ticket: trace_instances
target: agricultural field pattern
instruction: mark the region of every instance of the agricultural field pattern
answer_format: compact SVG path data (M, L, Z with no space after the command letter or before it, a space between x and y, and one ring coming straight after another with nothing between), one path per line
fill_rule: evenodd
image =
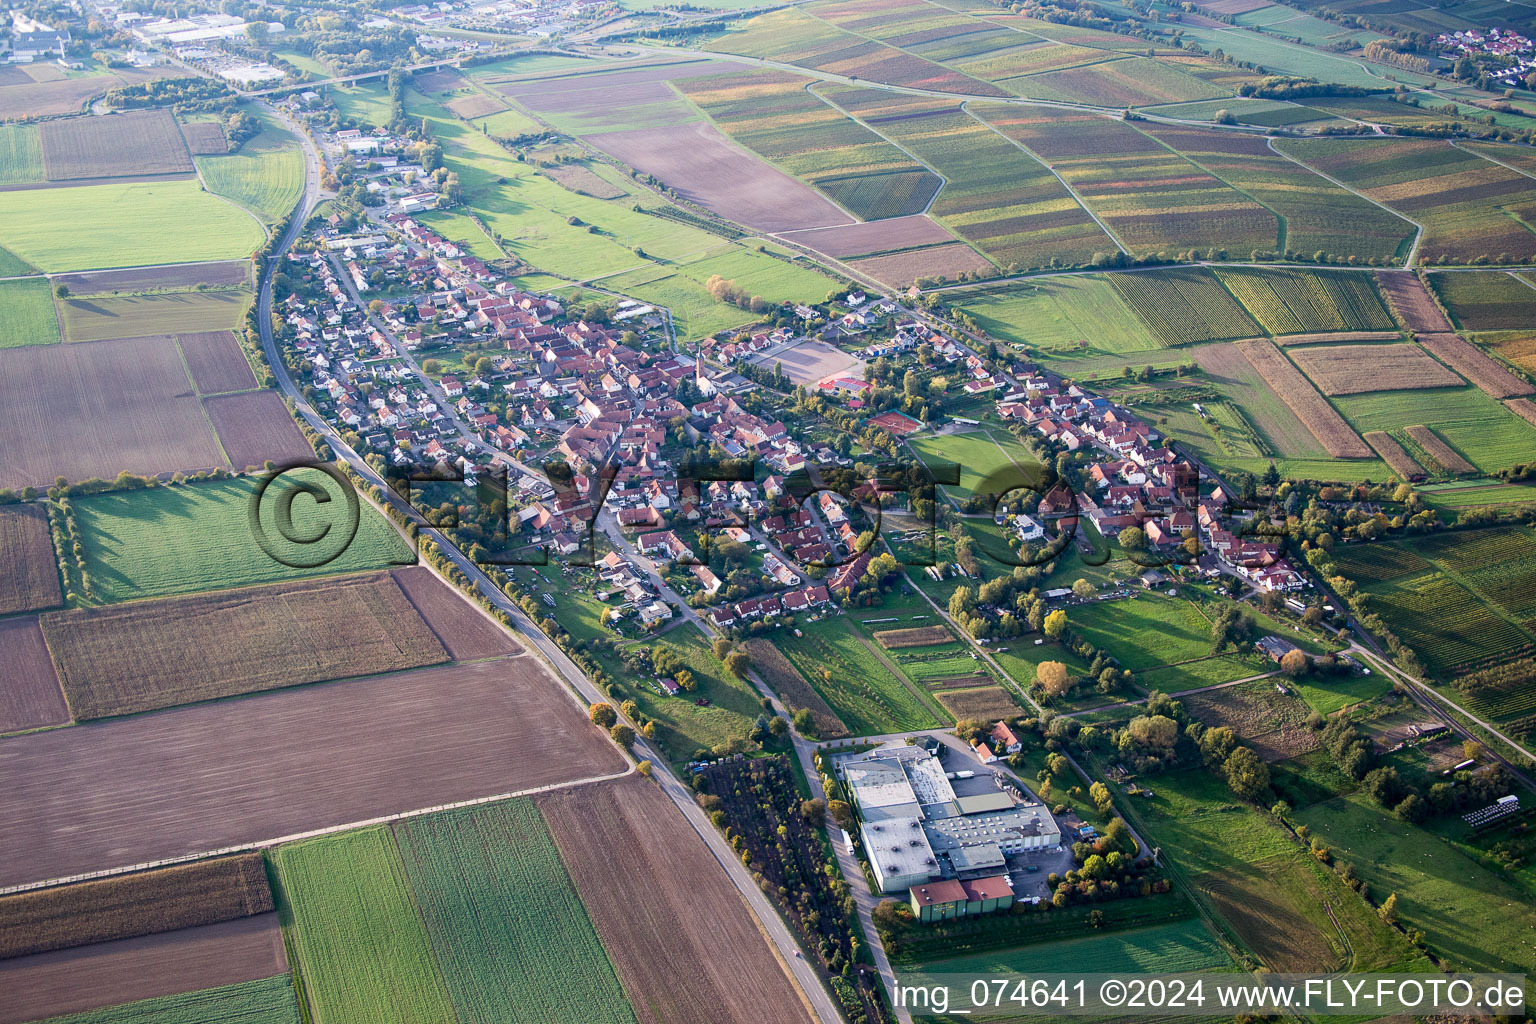
M215 4L0 1L0 1024L951 1024L960 1020L1529 1021L1536 950L1536 10L1517 0L853 0Z

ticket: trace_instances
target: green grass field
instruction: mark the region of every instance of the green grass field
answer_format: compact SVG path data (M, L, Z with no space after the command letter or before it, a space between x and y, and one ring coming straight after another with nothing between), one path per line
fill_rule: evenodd
M1168 973L1229 969L1231 961L1200 920L1188 920L1169 924L1058 941L928 963L924 965L925 972L987 976L999 974L1025 975L1082 972L1088 964L1094 971L1134 973Z
M401 856L461 1024L498 1024L505 1021L556 1024L579 1019L597 1024L633 1024L635 1019L610 962L535 806L527 798L413 818L394 826Z
M1494 473L1515 463L1527 461L1536 450L1536 428L1513 414L1473 386L1379 393L1335 398L1333 404L1360 433L1382 429L1403 441L1402 427L1420 424L1429 426L1466 459L1484 473Z
M291 213L303 192L305 177L304 155L298 141L292 134L265 118L264 128L259 134L245 142L238 152L220 156L199 156L194 159L200 173L210 189L252 211L268 225L274 224Z
M0 281L0 348L53 343L60 341L60 333L50 285L46 278Z
M5 248L0 247L0 277L11 277L37 274L37 268L26 262Z
M1078 276L1016 283L947 293L947 297L992 336L1069 357L1100 355L1114 356L1162 349L1162 343L1148 330L1102 277Z
M1038 461L1012 437L1004 431L976 431L938 435L924 433L912 436L907 442L931 467L953 462L959 465L959 485L942 487L962 499L981 493L1004 492L1023 485L1030 477L1025 474L1038 466Z
M0 184L22 184L42 181L44 173L42 162L39 128L35 125L20 124L0 127Z
M169 263L238 259L250 255L265 237L253 217L232 204L203 191L194 179L164 182L143 182L0 192L0 244L20 258L49 273Z
M1370 676L1318 677L1302 682L1296 687L1301 696L1312 709L1323 715L1330 715L1345 707L1378 697L1390 691L1391 683L1384 675L1374 673Z
M98 1010L49 1019L48 1024L215 1024L300 1024L300 1013L290 975L284 974L272 978L139 1001Z
M361 126L382 127L390 121L393 112L383 84L366 84L347 86L331 86L328 90L328 96L337 108L343 119Z
M1210 623L1193 604L1181 598L1171 598L1158 594L1142 594L1131 598L1075 606L1067 609L1069 623L1090 642L1119 659L1123 668L1135 672L1206 657L1211 654Z
M296 962L295 966L314 1024L352 1024L361 1020L382 1024L444 1024L456 1018L394 841L387 827L379 826L278 847L272 859L276 869L275 895Z
M255 540L249 518L249 500L258 481L245 478L113 493L76 499L73 504L86 551L85 564L98 596L105 602L179 594L379 568L414 562L413 552L388 521L362 501L356 537L334 561L313 569L291 568L272 559ZM301 494L293 503L293 536L308 536L334 522L326 516L338 503L322 506ZM316 473L310 478L335 490L335 484ZM276 505L276 493L266 499L263 506ZM338 536L342 523L334 521Z

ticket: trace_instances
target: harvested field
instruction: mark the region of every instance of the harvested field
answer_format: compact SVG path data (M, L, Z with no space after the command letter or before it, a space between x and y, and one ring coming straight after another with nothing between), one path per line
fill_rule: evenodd
M588 167L581 164L568 163L545 168L542 172L566 188L576 193L600 199L618 199L628 194L625 190L601 177Z
M1400 340L1402 334L1396 331L1360 332L1345 332L1308 333L1277 336L1274 340L1278 345L1285 346L1337 343L1355 343L1362 344Z
M1428 283L1460 328L1471 331L1526 330L1536 322L1536 288L1515 273L1499 271L1473 272L1458 271L1429 275Z
M1504 403L1509 410L1536 427L1536 404L1529 399L1519 398L1508 400Z
M54 285L65 284L76 296L116 292L129 294L155 291L192 290L198 286L221 287L251 284L251 262L239 260L62 274L52 276Z
M908 286L919 277L931 276L936 278L955 279L962 273L978 271L989 276L997 270L990 261L968 245L957 242L852 261L850 266L862 273L895 287Z
M821 739L834 739L847 736L849 731L826 702L772 643L761 639L752 639L742 646L751 657L755 668L768 685L793 712L804 708L810 711L815 723L815 735Z
M448 653L396 583L386 573L307 581L47 614L42 624L70 706L77 720L110 717L325 680L415 668L449 661ZM197 662L188 664L187 650L200 650Z
M391 571L396 583L454 660L467 661L515 654L523 649L508 633L424 566L411 566Z
M280 463L313 458L313 450L300 432L279 395L272 391L252 391L209 398L202 402L233 468L240 469L251 466L262 466L268 461Z
M0 442L9 454L0 466L0 488L51 484L59 474L76 481L94 477L113 478L123 471L146 474L220 467L227 464L191 385L176 346L164 339L151 338L0 349Z
M275 909L261 853L254 852L0 896L0 959L10 958L205 925L269 912Z
M1407 326L1416 333L1451 333L1454 329L1415 273L1408 271L1376 271L1375 275L1379 286L1389 304Z
M0 663L6 666L6 683L0 690L0 733L67 724L71 717L36 616L0 619Z
M115 77L103 74L85 77L42 82L30 81L14 84L0 83L0 121L15 119L49 117L79 112L87 102L120 85Z
M1284 853L1269 862L1251 864L1239 862L1222 871L1202 876L1194 884L1214 902L1221 914L1254 950L1270 970L1290 972L1316 972L1340 969L1339 954L1322 931L1291 905L1284 890L1276 891L1274 880L1275 874L1292 875L1301 880L1308 879L1314 868L1297 860L1295 853ZM1312 887L1322 891L1322 886L1312 879ZM1317 892L1326 904L1325 892Z
M1528 383L1511 373L1480 349L1455 334L1424 334L1415 336L1420 344L1432 354L1451 366L1490 397L1501 399L1531 394L1533 389Z
M723 1020L750 1020L768 1024L808 1021L803 998L771 949L743 901L711 853L657 786L639 777L538 795L534 797L641 1024L711 1024ZM612 898L617 891L627 895L623 901Z
M590 135L586 140L622 162L659 178L686 200L695 202L729 219L757 230L776 232L827 225L850 224L852 219L809 187L732 145L718 129L708 124L697 123L661 128L646 128Z
M487 93L474 92L465 95L453 97L443 101L443 105L455 114L466 119L486 116L507 109L507 104L500 99Z
M194 998L204 1011L220 1009L203 991L230 986L249 988L240 1004L227 1007L252 1012L258 1007L287 1007L289 1016L267 1015L234 1018L200 1015L174 1018L200 1021L235 1020L252 1024L298 1024L298 1012L291 983L281 929L275 912L198 927L42 954L0 962L0 989L9 994L0 1004L0 1024L17 1024L59 1014L74 1014L187 992L199 993ZM130 1020L117 1009L116 1021ZM172 1018L155 1018L155 1024Z
M178 335L177 339L198 392L204 396L252 389L256 387L255 377L240 345L231 331L223 330Z
M215 122L192 122L181 124L180 129L185 143L192 156L203 155L225 155L228 151L228 142L221 125Z
M0 563L6 570L0 577L0 615L53 607L62 602L57 564L46 515L42 507L34 505L0 506Z
M940 626L925 626L900 629L874 631L871 636L882 646L887 649L928 646L951 642L954 638L947 628Z
M938 700L958 721L971 720L989 721L1014 717L1020 713L1020 706L1008 692L999 686L994 685L975 689L942 690L935 695Z
M1363 435L1365 440L1380 456L1394 473L1403 481L1411 481L1422 479L1425 475L1423 467L1413 460L1397 441L1384 431L1370 431Z
M1332 457L1339 458L1371 458L1373 453L1344 419L1280 351L1269 340L1251 339L1233 343L1263 378L1273 392L1280 397Z
M191 174L194 169L186 144L170 111L165 109L146 109L101 116L90 116L45 122L42 126L41 138L45 171L50 181L176 174Z
M447 92L466 87L469 83L457 68L445 67L416 73L412 78L412 85L424 93L433 94Z
M1426 425L1413 425L1406 428L1407 435L1423 449L1428 456L1448 472L1456 474L1472 473L1478 470L1447 444Z
M70 297L59 302L65 340L74 342L143 337L236 328L240 324L251 296L243 291L195 291L122 296Z
M1284 760L1318 748L1318 740L1305 723L1311 709L1298 697L1282 695L1276 688L1275 679L1262 679L1247 683L1181 696L1190 714L1212 727L1227 725L1267 761Z
M982 674L927 680L926 685L931 689L961 689L982 687L993 684L994 680L989 676Z
M1293 350L1290 357L1324 393L1331 396L1394 390L1412 390L1463 385L1461 378L1431 357L1416 344L1402 343L1379 345L1309 346Z
M304 687L7 739L0 746L0 776L13 781L0 792L0 885L9 885L281 837L398 812L621 771L624 759L535 660L520 658L399 673L372 679ZM657 835L649 848L668 861L678 858L676 822ZM644 847L602 843L591 852L601 855L605 893L616 866L608 851ZM645 951L672 986L678 977L656 950L676 947L668 937ZM616 913L633 914L632 906L604 899ZM582 826L581 846L591 842L591 826ZM641 785L664 800L650 782Z
M917 246L947 243L955 240L951 233L926 215L915 215L857 224L782 232L781 237L835 258L907 249Z

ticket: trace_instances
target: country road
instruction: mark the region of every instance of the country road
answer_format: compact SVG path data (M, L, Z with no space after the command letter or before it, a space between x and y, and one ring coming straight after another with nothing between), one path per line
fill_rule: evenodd
M670 770L665 757L637 738L635 756L652 761L653 779L674 803L725 870L775 948L785 968L790 971L822 1024L837 1024L844 1019L816 973L804 959L785 922L693 798L693 792ZM302 233L306 220L320 199L321 157L306 133L299 130L306 154L306 187L297 213L263 268L258 299L258 319L263 350L281 391L293 402L299 416L331 445L334 452L361 478L379 488L396 510L421 524L419 514L389 489L385 481L342 439L332 425L310 405L290 375L275 340L271 315L273 296L271 264L281 259ZM529 649L537 653L559 680L563 679L573 699L585 710L587 704L609 700L543 631L480 568L439 531L422 523L419 535L433 540L448 560L468 576L490 604L509 615L520 638Z

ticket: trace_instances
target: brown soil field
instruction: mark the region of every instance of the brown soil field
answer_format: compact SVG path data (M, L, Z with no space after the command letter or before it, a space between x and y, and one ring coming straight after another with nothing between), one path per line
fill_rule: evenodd
M508 109L507 104L495 96L479 92L475 92L466 95L453 97L442 104L461 118L470 119L487 115Z
M930 689L960 689L982 687L993 684L994 680L989 676L982 674L971 675L932 680L926 681L926 686Z
M101 96L108 90L119 86L119 81L110 74L81 78L11 84L4 84L0 89L0 121L55 116L80 112L88 100Z
M211 468L227 465L174 344L151 338L57 345L29 346L0 350L0 446L9 454L0 464L0 488L50 484L61 474L74 481L95 477L110 479L125 470L143 475Z
M1401 332L1391 331L1380 332L1348 332L1310 333L1279 336L1274 339L1277 344L1284 346L1336 343L1363 343L1396 341L1401 339Z
M1400 343L1381 345L1310 346L1292 350L1291 357L1324 394L1332 396L1394 390L1409 390L1461 386L1464 381L1415 344Z
M1471 464L1428 427L1424 425L1413 425L1406 428L1407 435L1422 448L1428 456L1448 472L1459 474L1476 472L1476 467Z
M795 384L813 385L827 377L844 375L862 379L864 364L862 360L824 342L811 340L769 356L757 358L752 361L760 365L781 364L787 377Z
M198 926L271 912L275 908L261 853L253 852L0 896L0 959L22 956Z
M1364 439L1381 457L1398 477L1405 481L1421 480L1425 474L1424 470L1388 433L1381 431L1372 431L1364 434Z
M104 718L302 684L420 667L449 661L448 653L387 572L271 585L47 614L41 621L67 700L77 720ZM187 650L200 651L195 661L188 661Z
M390 572L396 583L454 660L468 661L519 653L523 649L508 633L424 566L410 566Z
M783 232L782 238L800 244L834 258L862 255L953 242L955 237L942 226L928 216L922 214L856 224Z
M228 141L221 126L213 122L193 122L180 124L180 130L189 152L193 155L225 155L228 151Z
M1262 339L1251 339L1233 343L1274 392L1292 411L1334 458L1372 458L1373 452L1343 418L1281 352L1271 343Z
M849 265L856 270L896 288L908 286L919 277L944 277L951 280L956 279L961 272L980 271L986 274L995 273L996 267L983 256L961 242L930 247L852 261Z
M51 277L52 283L67 285L76 296L114 292L135 293L164 290L191 290L202 284L218 287L251 284L251 261L213 262L64 274Z
M249 293L242 291L190 291L139 295L71 297L58 301L65 341L75 342L171 335L179 333L232 329L240 324L250 300Z
M424 93L435 94L465 87L467 83L462 74L456 68L446 67L417 73L411 80L412 85Z
M601 133L587 136L585 140L622 162L660 179L684 198L727 218L757 230L776 232L819 226L852 223L852 218L808 186L732 143L713 125L698 123L676 126Z
M1414 272L1408 271L1376 271L1374 276L1390 306L1414 332L1445 333L1455 330Z
M507 793L621 771L624 759L539 663L527 657L403 672L370 679L321 684L9 738L0 744L0 831L0 887L257 842L452 802ZM655 849L674 857L675 827ZM604 851L604 872L614 868Z
M935 645L952 641L955 637L943 626L925 626L908 628L877 631L872 634L875 640L885 649L894 649Z
M1243 865L1196 878L1195 885L1213 900L1219 911L1272 971L1298 973L1325 972L1342 968L1340 956L1323 933L1307 918L1291 907L1270 898L1275 892L1263 862L1255 865ZM1276 864L1271 870L1290 872L1311 870L1307 865Z
M207 331L176 336L196 387L203 396L253 389L257 384L249 363L233 333L229 331Z
M5 665L5 685L0 687L0 733L69 723L70 714L36 616L27 616L0 620L0 664Z
M617 199L627 194L624 190L602 178L589 168L578 164L564 164L545 168L543 173L571 191L601 199Z
M1425 334L1415 336L1420 344L1436 357L1446 363L1491 397L1499 399L1531 394L1533 390L1528 383L1511 373L1479 348L1455 334Z
M940 703L958 720L975 720L992 721L1017 716L1022 709L1003 687L993 685L971 690L944 690L935 695Z
M139 1000L267 978L288 972L288 963L276 912L211 925L47 953L0 962L0 987L9 997L0 1001L0 1024L17 1024L55 1015L84 1012Z
M203 404L232 466L237 469L263 465L269 460L279 463L312 458L313 450L298 429L281 398L274 391L254 391L205 399Z
M1536 426L1536 404L1529 399L1519 398L1510 400L1504 403L1509 410L1532 424Z
M1311 710L1298 697L1282 695L1276 688L1278 676L1246 683L1187 695L1181 698L1189 712L1210 727L1228 726L1265 760L1273 762L1300 755L1318 747L1318 740L1304 723Z
M142 175L192 173L195 169L178 126L170 112L164 108L131 111L103 116L90 116L45 122L41 130L41 145L46 177L51 181Z
M808 683L781 652L766 640L756 639L747 642L742 646L752 658L755 669L768 685L793 712L802 709L809 710L815 722L817 736L822 739L833 739L848 736L849 731L826 702Z
M655 784L639 777L540 795L535 799L641 1024L712 1024L724 1020L803 1024L810 1019L801 996L714 855Z
M0 506L0 565L5 567L0 576L0 616L52 607L61 603L62 597L57 564L46 514L40 506L32 505Z

